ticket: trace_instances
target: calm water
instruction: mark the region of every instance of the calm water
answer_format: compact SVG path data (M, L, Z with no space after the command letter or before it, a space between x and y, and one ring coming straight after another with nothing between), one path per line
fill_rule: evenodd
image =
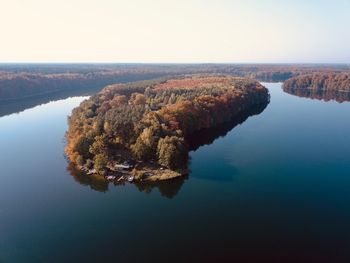
M128 184L121 186L108 185L71 175L67 168L68 164L64 156L64 133L67 128L66 117L85 97L76 97L49 103L19 113L0 117L0 262L217 262L233 261L242 262L350 262L350 103L327 102L298 97L283 93L280 84L265 84L271 92L271 102L261 114L251 117L223 136L191 153L191 173L188 178L157 185L136 186Z

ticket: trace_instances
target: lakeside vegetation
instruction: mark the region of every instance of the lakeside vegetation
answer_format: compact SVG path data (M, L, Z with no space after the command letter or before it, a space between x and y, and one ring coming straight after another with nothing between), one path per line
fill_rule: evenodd
M283 85L283 90L288 93L294 95L301 97L305 97L327 101L331 100L335 100L339 102L350 101L350 74L346 73L314 73L312 74L307 74L291 78L285 81Z
M333 91L346 92L350 92L350 73L315 73L311 74L306 74L294 77L289 79L284 82L283 88L287 90L290 89L299 89L322 90Z
M269 96L267 89L254 80L214 75L197 75L171 79L162 79L132 83L111 85L82 103L78 108L74 109L69 120L69 129L67 133L68 144L66 148L66 152L69 158L77 167L90 173L95 173L114 180L124 179L153 181L174 178L187 173L187 164L189 147L188 138L199 131L217 126L229 122L243 112L248 111L254 106L268 104Z
M283 89L299 89L322 90L334 91L345 92L350 92L350 73L331 73L320 73L306 74L294 77L289 79L284 82Z

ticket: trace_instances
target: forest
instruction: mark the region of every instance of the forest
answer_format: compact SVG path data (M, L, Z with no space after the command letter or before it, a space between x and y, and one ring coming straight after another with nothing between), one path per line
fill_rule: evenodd
M285 91L292 90L297 90L302 89L330 91L346 92L350 92L350 73L314 73L312 74L306 74L290 78L284 82L283 88Z
M80 106L74 109L68 120L69 126L66 136L68 142L65 152L73 164L81 170L112 180L128 179L138 181L164 180L174 178L187 173L188 153L190 149L189 138L200 131L218 126L231 121L242 113L250 110L259 105L266 105L269 101L269 94L266 88L254 80L243 78L220 75L189 75L176 78L166 78L123 84L115 84L105 87L101 92L82 102Z

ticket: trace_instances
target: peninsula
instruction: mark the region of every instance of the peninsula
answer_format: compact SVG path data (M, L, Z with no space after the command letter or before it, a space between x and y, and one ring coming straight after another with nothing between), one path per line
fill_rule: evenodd
M203 129L212 128L231 121L240 114L256 106L269 103L269 95L268 90L256 81L250 79L219 75L192 75L173 78L152 80L123 84L116 84L105 87L102 91L81 103L79 107L75 108L69 118L69 128L66 136L68 143L65 152L73 164L87 173L102 176L107 180L152 181L170 179L187 174L187 168L189 145L188 139Z

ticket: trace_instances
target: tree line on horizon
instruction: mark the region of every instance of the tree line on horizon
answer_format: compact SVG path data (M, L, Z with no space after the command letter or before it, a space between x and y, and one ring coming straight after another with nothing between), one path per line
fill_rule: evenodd
M92 89L98 90L107 85L114 83L124 83L171 76L178 76L186 74L222 74L234 76L253 78L260 81L273 82L282 82L293 77L305 74L317 73L338 73L342 72L349 73L350 69L348 65L311 65L261 64L151 64L106 64L50 65L0 65L0 102L3 103L10 101L38 96L48 95L56 93L60 91L70 91Z

